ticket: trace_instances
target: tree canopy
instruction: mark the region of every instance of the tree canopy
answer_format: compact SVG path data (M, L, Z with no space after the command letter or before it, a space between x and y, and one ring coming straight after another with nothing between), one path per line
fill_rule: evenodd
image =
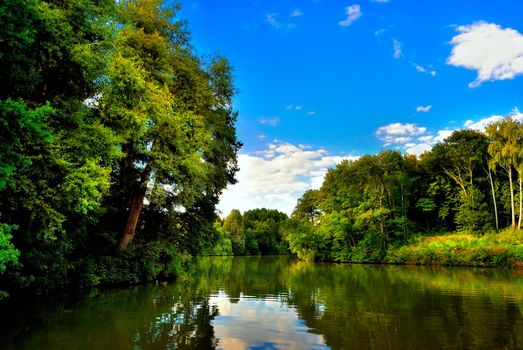
M458 130L419 157L388 150L375 155L366 155L352 161L344 160L332 169L328 170L320 190L307 190L298 201L292 216L284 226L283 233L291 251L303 259L341 261L382 261L399 247L416 241L422 235L456 231L477 234L483 234L499 227L498 222L509 224L516 228L516 219L515 201L522 198L520 151L523 147L522 123L509 117L486 127L486 132L470 130ZM520 188L516 192L512 184L516 173ZM502 168L504 173L496 172L496 168Z
M84 285L140 281L176 273L184 253L195 253L200 235L212 228L216 218L215 209L220 193L234 178L237 169L236 155L241 145L236 136L235 124L237 113L231 108L234 91L231 64L222 56L199 57L191 43L188 25L178 17L179 5L159 0L101 1L82 0L78 1L9 0L0 3L0 20L4 24L0 30L0 134L2 138L0 151L0 288L29 287L53 287L74 282Z

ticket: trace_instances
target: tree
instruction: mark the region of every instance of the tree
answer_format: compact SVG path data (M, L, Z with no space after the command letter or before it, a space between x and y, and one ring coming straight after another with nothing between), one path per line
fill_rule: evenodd
M119 201L126 203L126 211L118 247L118 252L124 252L133 240L147 194L155 191L170 199L167 210L172 210L175 205L189 209L204 197L215 204L220 191L230 182L234 182L234 174L237 170L236 153L241 144L236 140L234 125L236 115L230 107L234 90L231 77L231 67L224 58L214 58L206 68L195 55L188 44L189 38L183 23L176 20L177 7L167 7L159 0L152 1L136 0L123 2L119 8L123 28L116 34L116 48L109 57L108 82L102 93L101 103L104 120L121 137L121 147L124 154L118 168L113 174L114 183L112 204L116 207Z
M483 134L473 130L457 130L452 133L444 142L436 145L432 151L437 157L443 172L453 180L458 185L465 196L470 196L476 173L484 161L488 145L487 137Z
M243 215L243 226L245 234L245 238L246 250L248 254L272 255L286 253L287 247L283 240L281 229L282 226L288 218L286 214L273 209L273 210L262 208L245 211Z
M3 187L0 191L0 221L18 229L10 240L18 251L20 264L6 272L6 277L21 286L33 285L50 286L65 283L73 265L70 260L76 247L82 246L86 224L93 221L108 188L110 168L118 153L111 131L102 124L96 107L85 102L98 93L105 67L105 58L109 49L111 26L115 18L115 3L109 0L99 1L50 2L35 0L11 0L0 3L0 15L3 25L0 31L0 72L2 80L0 91L0 132L4 141L0 151L0 181Z
M491 124L486 127L486 132L490 139L490 143L488 147L488 151L491 157L489 164L490 168L495 171L497 167L501 167L507 174L509 182L511 217L511 225L512 229L516 229L516 225L513 182L513 169L518 163L518 159L521 146L521 128L519 122L509 117L495 123ZM521 174L519 175L520 183L520 192L521 190ZM520 210L521 208L521 198L520 200ZM520 211L520 219L521 217L521 209Z
M223 225L223 229L228 233L231 238L233 246L233 252L236 254L243 254L245 247L245 239L243 221L243 217L238 209L233 209L229 215L226 218Z
M236 154L241 145L236 138L235 122L238 114L232 109L232 98L235 92L230 64L225 58L218 56L206 59L198 57L189 41L190 35L184 22L177 20L178 6L159 0L101 1L83 0L73 1L7 0L0 3L0 74L0 139L0 241L4 248L0 264L8 266L0 283L14 287L26 286L53 287L68 283L89 284L143 280L160 276L182 260L182 252L197 253L201 239L213 236L212 223L216 217L215 208L219 195L228 183L233 183L237 169ZM117 247L128 254L114 254Z
M320 202L320 190L307 190L298 200L295 208L292 214L292 217L309 221L310 223L314 223L318 222L321 215L321 210L319 206Z
M483 229L485 218L485 208L481 201L483 197L481 193L477 188L476 179L479 175L488 153L488 141L486 136L482 133L472 130L457 130L452 133L444 142L436 145L430 153L440 170L459 186L460 190L459 199L460 204L457 207L456 222L459 228L474 230L479 228Z

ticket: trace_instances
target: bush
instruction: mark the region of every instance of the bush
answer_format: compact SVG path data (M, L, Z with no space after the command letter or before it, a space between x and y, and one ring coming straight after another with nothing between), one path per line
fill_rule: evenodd
M397 248L392 248L388 250L385 261L392 263L423 264L437 264L459 266L497 266L506 267L513 266L515 262L523 262L523 244L520 244L521 240L521 233L506 230L498 234L488 234L480 237L469 234L451 234L439 236L424 237L417 240L408 245Z
M89 286L127 284L133 284L141 282L172 279L181 275L187 270L188 264L191 259L190 255L178 252L174 245L168 242L157 241L143 244L136 244L130 247L128 251L123 255L119 256L104 256L91 259L87 261L87 268L84 279L84 284Z

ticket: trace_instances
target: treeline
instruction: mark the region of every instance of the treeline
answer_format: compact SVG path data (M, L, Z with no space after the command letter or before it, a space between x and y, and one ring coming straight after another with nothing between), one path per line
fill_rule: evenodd
M159 0L96 1L6 0L0 3L0 173L0 290L12 290L24 287L54 287L66 284L85 285L142 281L176 274L184 262L184 253L196 254L216 218L215 209L221 190L234 181L237 169L236 154L240 146L234 126L236 115L231 106L234 90L229 62L220 56L202 58L195 53L186 23L177 17L179 6Z
M388 150L375 155L367 155L353 161L344 161L328 171L320 190L308 190L299 200L290 220L284 224L283 233L291 251L302 259L315 260L365 262L402 262L486 265L495 264L509 265L512 258L523 261L523 241L519 232L523 216L523 125L510 117L487 126L485 132L470 130L455 131L446 139L419 157ZM468 242L466 246L455 237L450 240L441 240L431 245L429 240L417 248L398 250L402 246L418 242L423 236L455 232L473 234L461 236ZM476 240L476 236L496 231L508 225L515 233L503 238Z
M201 250L201 255L274 255L289 254L288 243L284 240L283 231L283 225L288 220L288 216L284 213L278 211L263 208L245 211L243 216L239 210L235 209L223 220L219 219L216 221L211 234L207 235L205 246Z

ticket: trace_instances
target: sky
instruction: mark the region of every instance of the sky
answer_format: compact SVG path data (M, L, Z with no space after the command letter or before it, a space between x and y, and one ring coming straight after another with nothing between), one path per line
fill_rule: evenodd
M344 159L354 159L364 154L375 154L386 149L419 155L447 137L454 130L464 128L482 129L487 123L508 115L523 119L523 63L523 0L474 1L440 0L359 0L355 1L321 0L185 0L179 15L188 22L193 44L198 54L205 56L220 54L228 58L234 69L234 79L238 92L234 100L234 109L239 112L237 124L238 137L244 145L239 154L238 184L230 186L223 192L218 209L223 217L235 208L243 211L263 207L280 210L289 214L304 191L321 186L325 172Z

